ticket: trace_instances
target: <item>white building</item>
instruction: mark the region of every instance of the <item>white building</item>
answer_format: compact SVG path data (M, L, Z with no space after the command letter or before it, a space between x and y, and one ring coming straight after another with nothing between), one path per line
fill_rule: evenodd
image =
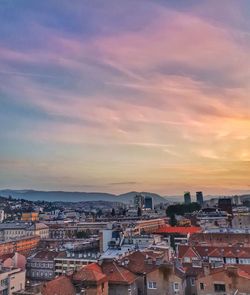
M12 269L8 268L3 268L1 265L0 278L0 294L12 295L15 292L20 291L25 289L25 277L26 271L19 268Z

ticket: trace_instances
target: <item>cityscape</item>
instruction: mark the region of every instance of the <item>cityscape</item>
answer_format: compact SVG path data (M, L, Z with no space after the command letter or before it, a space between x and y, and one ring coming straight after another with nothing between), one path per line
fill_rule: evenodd
M250 295L250 83L250 2L246 0L188 0L41 0L0 0L0 295Z

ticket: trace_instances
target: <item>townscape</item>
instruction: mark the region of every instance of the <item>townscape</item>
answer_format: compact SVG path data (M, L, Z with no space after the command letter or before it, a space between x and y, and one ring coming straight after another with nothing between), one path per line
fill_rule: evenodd
M0 295L250 295L250 41L250 0L0 0Z
M220 197L205 200L202 192L197 192L195 198L187 191L182 202L160 202L153 196L139 193L135 193L130 203L96 201L79 206L79 203L65 202L28 201L24 199L18 199L11 196L1 197L0 251L1 271L0 276L1 294L20 295L50 295L54 294L67 295L81 294L90 295L116 295L165 294L194 295L217 294L249 294L250 286L250 217L249 196Z

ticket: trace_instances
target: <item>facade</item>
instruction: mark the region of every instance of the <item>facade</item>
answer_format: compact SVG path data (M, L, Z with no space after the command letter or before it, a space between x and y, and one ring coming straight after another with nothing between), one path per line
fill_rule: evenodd
M147 295L173 295L177 294L180 295L184 295L185 293L186 286L185 279L185 273L175 268L172 265L164 264L148 273L146 279L147 277Z
M237 208L233 209L232 228L239 229L250 229L250 212L249 208L245 207L235 207Z
M5 268L1 267L0 276L0 283L1 281L0 288L0 294L5 295L11 295L15 292L17 291L24 290L25 288L25 271L22 270L17 268L12 268L14 269L9 268Z
M196 281L197 295L204 295L211 294L215 295L226 294L230 294L241 295L239 294L250 295L250 277L249 268L222 267L224 268L210 269L206 269L203 274L202 272L198 277Z
M25 212L27 213L22 213L21 220L27 222L31 222L38 221L39 219L39 213L35 212Z
M45 239L49 237L49 230L48 226L42 223L30 223L20 222L14 223L16 222L12 222L10 223L1 223L0 226L0 240L5 241L11 241L11 240L20 238L25 237L33 236L37 235L43 239Z
M203 209L205 210L201 210L196 216L196 221L197 225L204 229L215 228L215 227L220 228L225 228L229 227L229 217L227 212L218 210L219 209L213 209L209 210L207 209Z
M189 204L191 203L191 196L190 192L185 192L184 195L184 203L188 205Z
M3 222L5 218L5 214L4 210L1 209L0 212L0 222L2 223Z
M58 252L54 251L50 251L44 250L46 251L41 251L32 256L27 259L27 267L26 265L27 273L27 278L29 278L29 280L36 280L41 281L52 280L55 276L55 265L54 258L58 256Z
M27 237L23 237L15 240L0 243L0 256L4 255L5 254L10 254L16 252L23 254L29 253L32 250L36 249L40 240L41 239L37 236L31 236Z
M84 266L88 265L88 264L97 262L98 258L99 258L99 254L95 252L88 252L82 253L66 252L66 251L58 254L58 256L54 258L55 264L55 275L57 275L66 274L80 269Z
M166 219L162 218L157 218L159 219L154 219L137 221L133 229L133 234L139 234L139 235L143 233L153 233L155 232L166 225Z
M134 205L137 209L138 208L142 209L144 205L145 199L143 195L139 194L135 196L134 199Z
M145 199L145 209L149 209L153 210L154 209L153 198L149 196L146 196Z
M201 205L202 205L204 200L203 199L203 194L200 190L200 192L196 192L196 202Z
M64 239L75 238L77 237L77 233L81 232L85 232L87 231L92 234L97 234L102 230L110 228L112 228L112 224L108 222L80 222L74 225L64 224L51 224L49 227L49 237L52 239Z

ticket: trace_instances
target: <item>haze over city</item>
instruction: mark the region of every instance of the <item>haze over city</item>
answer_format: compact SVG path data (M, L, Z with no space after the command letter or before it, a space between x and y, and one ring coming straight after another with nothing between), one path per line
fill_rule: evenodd
M202 191L206 194L232 194L249 192L250 144L250 101L249 97L250 65L249 57L250 43L250 1L167 1L163 0L47 1L18 1L2 0L0 8L0 188L81 191L98 191L118 193L134 190L155 192L164 195L182 195L184 190Z

